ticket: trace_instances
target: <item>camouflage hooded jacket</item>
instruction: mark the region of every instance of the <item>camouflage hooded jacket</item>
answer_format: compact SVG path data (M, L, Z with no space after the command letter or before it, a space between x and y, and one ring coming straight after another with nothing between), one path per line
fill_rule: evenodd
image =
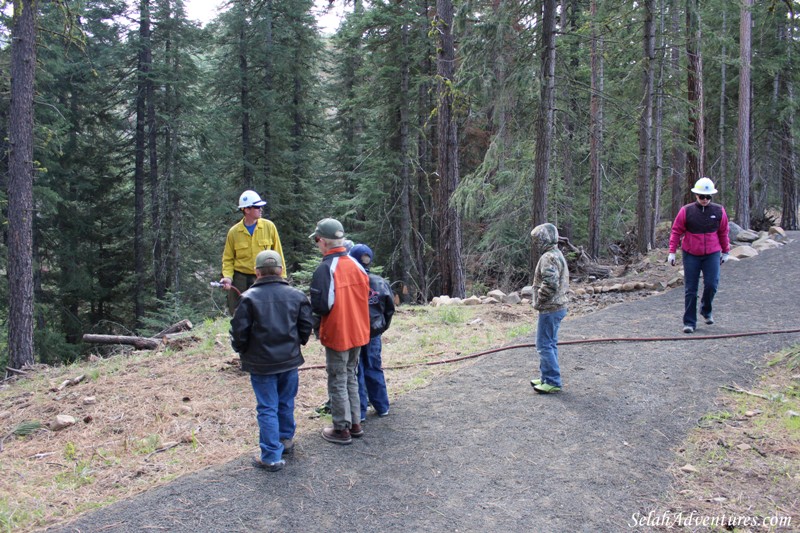
M540 255L534 274L533 286L534 290L534 308L542 312L553 312L567 307L568 299L567 293L569 289L569 274L566 261L558 246L558 230L553 224L545 223L534 228L532 232L533 243Z

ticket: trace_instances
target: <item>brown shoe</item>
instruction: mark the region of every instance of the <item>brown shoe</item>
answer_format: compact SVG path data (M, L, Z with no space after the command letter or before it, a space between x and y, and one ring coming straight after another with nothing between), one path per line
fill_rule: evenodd
M361 424L352 424L350 430L350 436L354 438L359 438L363 436L364 435L364 431L362 428Z
M333 427L329 427L322 430L322 438L328 441L337 444L346 445L352 443L351 432L347 429L337 430Z

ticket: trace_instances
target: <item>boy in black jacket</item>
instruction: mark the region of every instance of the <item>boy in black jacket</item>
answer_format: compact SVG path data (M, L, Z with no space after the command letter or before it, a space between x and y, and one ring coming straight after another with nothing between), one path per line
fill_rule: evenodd
M253 460L254 466L271 471L280 470L284 465L283 455L292 453L295 428L294 403L298 388L298 369L304 362L300 346L306 344L312 331L312 316L310 303L302 292L289 286L282 275L282 258L272 249L258 253L255 264L257 280L242 296L231 322L231 340L233 349L240 354L242 370L251 373L251 382L257 401L257 419L259 427L260 455Z

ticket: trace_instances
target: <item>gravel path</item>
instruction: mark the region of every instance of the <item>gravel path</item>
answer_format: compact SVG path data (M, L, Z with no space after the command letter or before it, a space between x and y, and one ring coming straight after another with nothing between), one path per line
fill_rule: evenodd
M174 532L331 531L528 531L569 532L626 531L633 514L650 512L671 483L666 467L673 461L675 448L704 413L713 410L719 385L735 383L746 388L756 376L764 354L800 342L799 334L754 336L729 339L691 340L703 335L796 328L800 283L800 244L794 243L755 258L723 266L713 326L701 325L693 336L681 334L683 287L562 322L561 341L600 337L682 337L679 341L567 345L559 348L565 391L558 395L536 395L528 383L538 365L532 349L513 349L483 357L471 365L393 403L390 417L367 419L364 437L345 447L329 444L314 434L298 440L295 455L280 473L266 473L250 467L250 456L183 478L50 531L169 531Z

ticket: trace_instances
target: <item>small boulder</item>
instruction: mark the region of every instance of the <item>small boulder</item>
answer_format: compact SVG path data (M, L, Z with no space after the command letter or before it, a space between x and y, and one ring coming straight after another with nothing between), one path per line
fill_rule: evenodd
M740 245L730 250L729 255L732 257L739 259L754 257L758 255L758 251L751 246L747 245Z
M525 286L520 292L520 296L524 298L532 298L534 293L533 287L531 286Z
M49 426L52 431L58 431L71 426L76 423L76 419L69 415L59 414L51 421Z
M506 296L506 295L503 291L496 289L491 291L486 295L488 296L495 299L499 302L502 302Z
M756 241L759 237L758 233L751 230L742 230L738 235L736 240L740 242L748 242L748 243Z
M520 295L516 292L511 292L513 293L507 294L503 300L504 303L509 304L516 305L514 304L519 304L521 301Z
M463 300L463 305L471 306L472 305L480 305L481 303L481 299L474 295L470 297Z

